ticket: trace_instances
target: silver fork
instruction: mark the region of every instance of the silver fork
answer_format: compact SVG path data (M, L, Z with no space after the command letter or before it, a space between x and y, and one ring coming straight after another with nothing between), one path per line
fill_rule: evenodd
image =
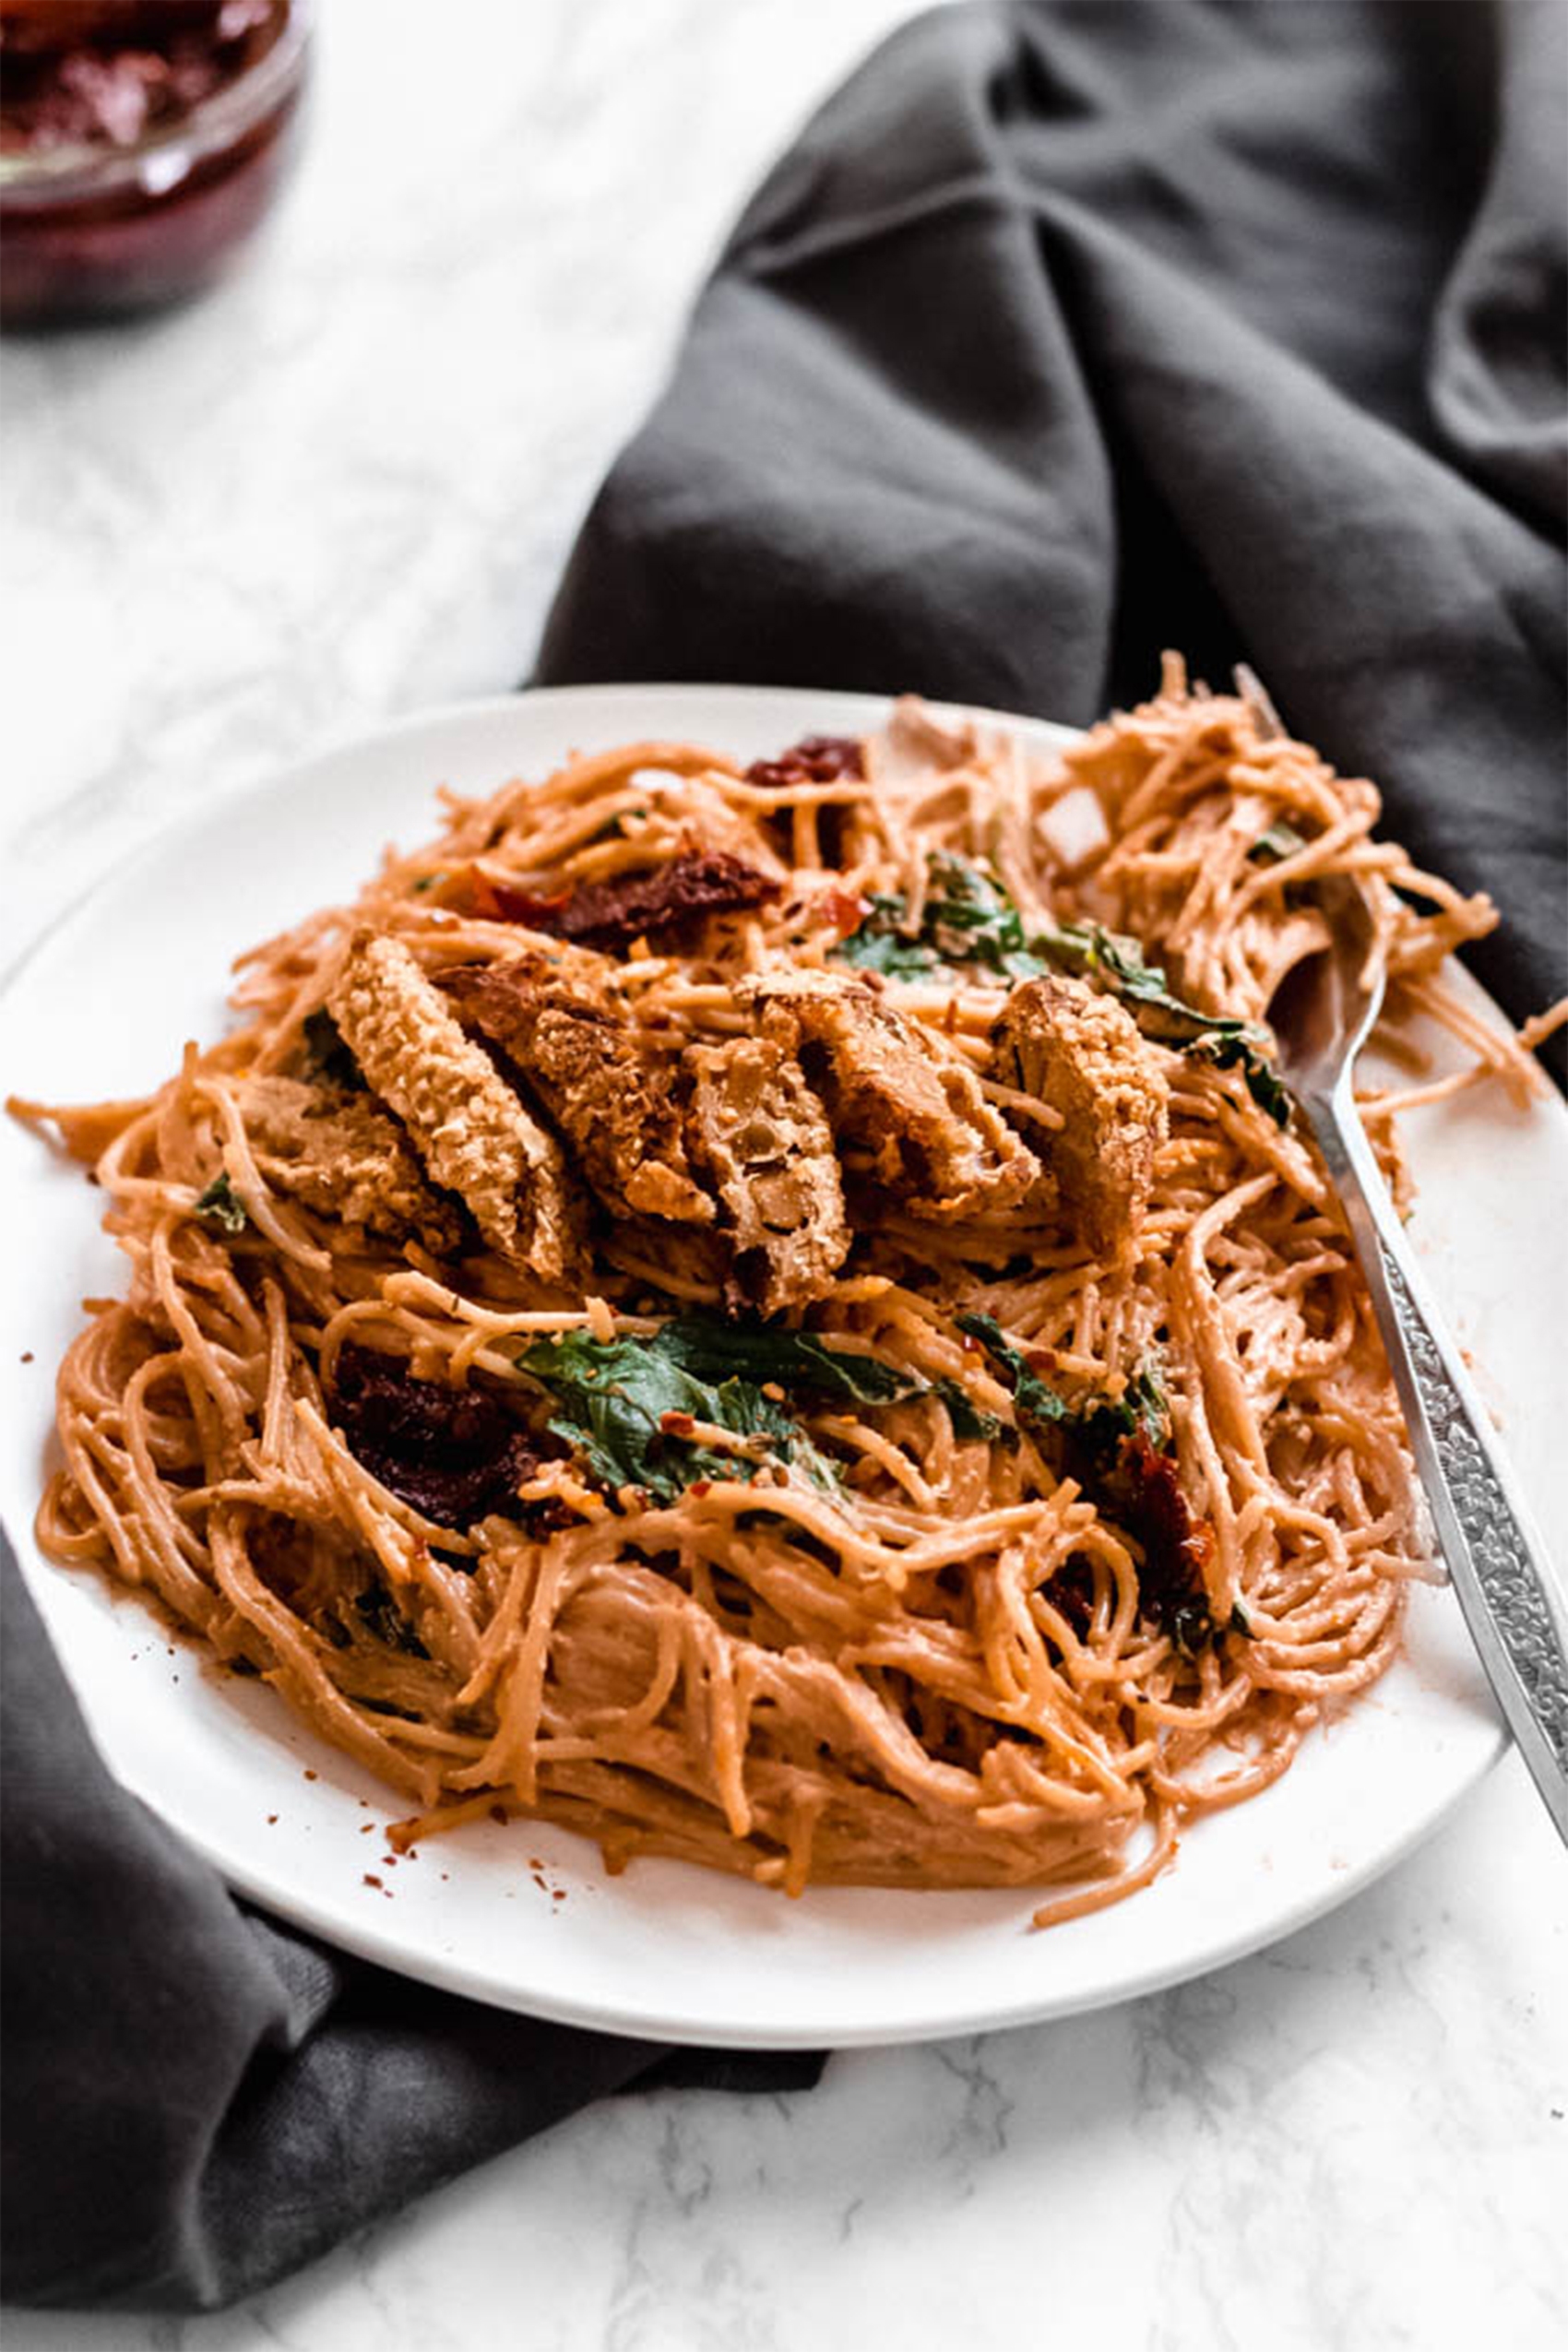
M1452 1336L1430 1295L1362 1128L1352 1094L1352 1064L1381 1008L1385 980L1372 912L1360 885L1350 876L1330 876L1314 885L1314 897L1328 923L1332 944L1290 968L1269 1006L1281 1075L1312 1126L1344 1207L1377 1318L1440 1549L1492 1691L1561 1836L1568 1843L1568 1610L1539 1533L1521 1499Z

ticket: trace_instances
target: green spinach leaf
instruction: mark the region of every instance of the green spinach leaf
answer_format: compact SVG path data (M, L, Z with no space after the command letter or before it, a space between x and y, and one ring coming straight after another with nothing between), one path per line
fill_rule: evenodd
M832 1489L836 1474L786 1408L754 1381L730 1375L712 1382L697 1376L680 1360L679 1339L667 1343L663 1330L648 1339L629 1337L602 1342L578 1331L534 1342L516 1357L517 1366L550 1391L556 1408L550 1428L579 1452L591 1474L613 1491L630 1485L670 1503L698 1479L753 1479L767 1460L796 1466L817 1486ZM702 1445L683 1424L697 1421L759 1441L754 1454L734 1454Z
M1031 1429L1040 1430L1073 1420L1070 1407L1042 1379L1009 1342L993 1316L970 1313L956 1318L959 1329L979 1341L1012 1392L1018 1420Z
M920 1394L922 1383L869 1356L835 1348L812 1334L768 1326L752 1318L729 1322L695 1315L675 1319L664 1325L657 1341L660 1353L699 1379L712 1383L733 1377L871 1405L889 1404Z
M1162 968L1146 962L1140 942L1128 935L1112 932L1098 922L1063 924L1031 942L1034 948L1053 961L1100 981L1109 992L1133 1005L1146 1007L1182 1025L1207 1032L1241 1033L1248 1025L1234 1016L1209 1015L1173 993Z
M1037 976L1047 968L1028 947L1018 909L1004 886L980 867L950 851L934 852L928 862L928 887L917 936L904 931L908 904L899 894L877 894L861 926L834 951L837 957L856 967L896 977L921 977L960 965L979 964L1010 979Z
M901 895L880 893L872 897L869 912L858 929L831 951L836 958L859 969L875 972L888 977L913 978L925 977L937 968L934 953L921 938L906 933L900 927L906 916L906 901Z
M1307 847L1306 838L1286 820L1278 818L1270 825L1253 844L1248 854L1252 860L1259 861L1281 861Z
M1154 1034L1191 1057L1208 1060L1218 1067L1240 1067L1253 1098L1281 1128L1289 1123L1290 1096L1262 1048L1262 1032L1238 1016L1208 1014L1173 993L1161 968L1146 962L1139 943L1126 935L1112 933L1097 924L1067 924L1032 944L1096 979L1124 1002L1154 1015Z
M1190 1058L1207 1060L1219 1068L1240 1067L1251 1097L1281 1129L1288 1125L1291 1110L1291 1097L1271 1064L1244 1034L1210 1034L1194 1040L1183 1049Z
M218 1226L232 1236L244 1230L249 1222L248 1215L244 1204L233 1190L228 1173L224 1170L209 1183L195 1204L196 1214Z
M955 1436L961 1440L979 1439L991 1443L1004 1442L1011 1436L1016 1445L1016 1432L1010 1432L1000 1418L980 1409L958 1382L944 1376L934 1384L934 1392L947 1408Z
M1085 1408L1079 1416L1078 1431L1087 1446L1096 1453L1112 1453L1123 1438L1142 1434L1156 1452L1165 1450L1170 1441L1170 1415L1164 1391L1154 1365L1146 1360L1114 1402L1098 1402Z

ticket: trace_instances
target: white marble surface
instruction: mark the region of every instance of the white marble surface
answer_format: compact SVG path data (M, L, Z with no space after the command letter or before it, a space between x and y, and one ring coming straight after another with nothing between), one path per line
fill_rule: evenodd
M559 563L601 469L656 386L702 265L759 168L817 96L906 8L894 0L330 0L306 162L263 251L218 295L179 316L110 336L6 348L4 357L0 961L93 873L175 814L335 736L421 703L505 685L526 671ZM786 2101L671 2094L603 2107L470 2176L249 2306L201 2322L7 2313L8 2352L230 2352L272 2345L315 2352L510 2345L621 2352L1094 2343L1099 2351L1473 2346L1532 2352L1568 2342L1568 1871L1513 1760L1423 1852L1328 1920L1206 1981L1101 2016L944 2047L838 2058L816 2094ZM459 114L444 102L452 37L481 44L485 64Z

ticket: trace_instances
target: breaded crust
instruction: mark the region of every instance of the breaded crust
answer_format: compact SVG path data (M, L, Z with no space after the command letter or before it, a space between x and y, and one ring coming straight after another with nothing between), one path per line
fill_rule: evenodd
M459 967L435 975L435 981L463 1019L494 1040L515 1063L573 1149L589 1183L617 1216L657 1216L696 1226L714 1222L715 1202L693 1181L684 1147L673 1053L657 1053L619 1011L605 990L582 974L568 978L542 956L529 955L488 967Z
M368 1083L400 1119L433 1181L460 1194L484 1237L501 1254L551 1281L561 1280L576 1256L576 1224L560 1146L532 1117L481 1048L466 1036L453 1014L407 948L392 936L362 931L354 934L328 996L328 1008Z
M393 1116L365 1095L276 1075L247 1078L237 1090L246 1133L258 1167L270 1187L351 1227L398 1241L412 1236L436 1255L460 1248L464 1223L456 1203L437 1193L426 1179L416 1154Z
M865 1160L862 1174L919 1217L945 1221L1011 1211L1031 1191L1042 1173L1035 1156L984 1097L972 1072L854 976L803 968L758 974L737 986L737 998L759 1011L763 1034L795 1052L826 1105L836 1136Z
M683 1058L692 1089L687 1134L692 1158L712 1177L731 1229L734 1257L732 1304L749 1301L766 1312L819 1297L846 1256L850 1240L834 1142L823 1109L792 1057L772 1039L747 1037L715 1045L689 1046Z
M1099 1254L1117 1254L1141 1225L1152 1182L1156 1150L1168 1133L1169 1091L1163 1074L1126 1010L1113 999L1074 979L1049 975L1016 984L992 1031L995 1076L1062 1113L1064 1124L1049 1138L1048 1164L1060 1182L1063 1201L1087 1245Z

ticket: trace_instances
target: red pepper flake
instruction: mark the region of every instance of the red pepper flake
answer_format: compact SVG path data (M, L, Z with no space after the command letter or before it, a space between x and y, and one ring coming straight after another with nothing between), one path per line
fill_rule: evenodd
M315 1782L319 1776L315 1770L311 1768L304 1768L303 1776L308 1782Z
M362 1883L367 1886L381 1891L385 1891L382 1879L374 1873L363 1873Z
M815 901L813 911L821 921L831 926L840 940L850 936L859 930L870 909L869 902L861 895L838 889L829 889Z
M690 1495L698 1499L703 1498L711 1491L712 1482L707 1479L700 1479L693 1482L687 1491Z
M505 1827L509 1818L506 1808L497 1801L489 1808L489 1817Z
M33 1351L30 1349L23 1352L19 1360L24 1364L30 1364L35 1360Z
M552 1891L552 1900L558 1903L564 1900L566 1895L566 1889L557 1887Z
M667 1435L688 1439L694 1432L696 1425L693 1416L688 1412L678 1410L668 1410L660 1414L659 1427L662 1432Z
M267 1816L267 1825L275 1825L279 1820L279 1816L276 1812Z

